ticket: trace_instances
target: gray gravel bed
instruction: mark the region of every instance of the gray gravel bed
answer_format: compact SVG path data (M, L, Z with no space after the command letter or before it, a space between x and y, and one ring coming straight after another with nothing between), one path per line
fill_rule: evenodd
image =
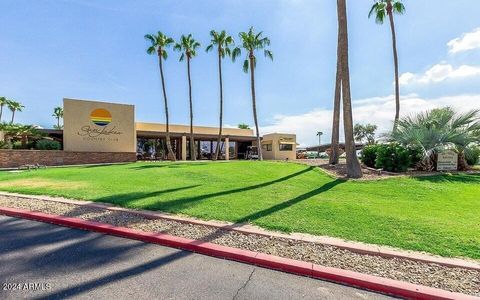
M115 211L70 204L8 196L0 196L0 206L9 207L79 218L89 220L151 232L161 232L180 237L211 242L216 244L259 252L314 263L320 265L344 269L387 278L473 295L480 296L480 272L461 268L452 268L434 264L417 262L405 259L389 258L360 254L330 246L281 238L234 232L201 225L195 225L161 219L151 220L134 213Z

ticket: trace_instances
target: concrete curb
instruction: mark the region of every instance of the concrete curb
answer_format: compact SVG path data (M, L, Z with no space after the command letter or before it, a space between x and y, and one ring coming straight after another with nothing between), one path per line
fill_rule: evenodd
M457 258L449 258L431 255L419 252L398 250L390 247L343 240L338 238L325 237L321 237L304 234L294 234L290 235L286 234L268 231L245 224L233 224L211 221L207 221L172 215L167 213L142 210L136 210L119 207L109 203L95 202L80 200L74 200L44 196L25 195L21 194L4 192L0 191L0 195L31 199L36 199L44 201L50 201L62 203L109 210L125 212L139 215L149 219L162 219L196 225L207 226L223 230L234 231L245 234L252 234L270 237L275 237L289 239L326 245L350 251L355 253L379 256L386 258L397 258L426 263L432 263L448 267L461 268L480 271L480 262L476 262Z
M263 267L286 272L344 284L391 295L414 299L480 299L476 297L399 281L373 276L351 271L317 265L310 263L283 258L256 252L232 248L201 241L192 240L159 233L143 232L126 228L74 218L53 215L10 208L0 207L0 214L60 225L80 229L103 233L181 249L211 256L238 261Z

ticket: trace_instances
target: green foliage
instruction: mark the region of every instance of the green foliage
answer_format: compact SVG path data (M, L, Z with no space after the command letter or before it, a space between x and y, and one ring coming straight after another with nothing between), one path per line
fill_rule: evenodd
M58 141L45 139L43 139L36 142L35 147L38 150L59 150L61 149L61 145Z
M156 54L158 55L160 59L166 60L168 58L168 54L166 50L166 48L170 47L171 45L175 43L175 42L172 38L168 37L164 34L158 30L157 34L148 34L144 36L146 40L150 42L151 44L147 49L147 53L151 55Z
M472 145L474 146L470 146L465 149L465 155L466 161L469 166L473 166L479 163L480 163L480 147L478 146Z
M375 166L377 168L381 168L386 171L393 172L405 172L411 164L412 160L411 161L409 150L397 143L392 143L388 144L384 144L378 145L376 153L377 155Z
M367 124L364 125L356 123L354 127L354 137L356 142L366 143L366 144L370 145L375 144L375 133L377 129L377 125Z
M210 32L211 40L211 44L206 47L206 52L212 51L215 46L218 51L218 55L220 55L222 59L226 56L231 57L234 62L241 53L241 49L235 46L232 50L230 47L236 44L232 36L228 35L224 29L220 32L213 30Z
M240 123L239 125L238 123L238 128L241 129L250 129L250 126L249 125L244 123Z
M387 16L391 13L397 14L401 15L405 13L405 7L403 3L399 0L376 0L371 9L368 15L369 18L375 15L375 20L377 24L383 24Z
M435 154L446 149L455 149L459 152L464 151L470 144L477 143L480 139L480 110L474 110L464 113L457 113L449 107L435 109L422 113L400 119L396 131L389 134L390 139L395 141L405 146L416 148L421 150L423 154L422 169L429 170L433 170L435 166L433 158Z
M263 32L255 33L253 27L250 28L248 32L240 32L239 36L240 36L242 42L242 46L246 51L246 57L243 64L243 70L246 74L250 67L255 69L256 65L256 60L255 51L264 49L264 55L272 60L273 60L273 53L269 50L265 48L270 45L270 39L267 37L262 37ZM249 65L250 57L253 61L253 66Z
M377 151L380 145L368 145L362 150L360 159L362 163L369 167L374 168L377 156Z
M200 43L195 40L192 36L192 34L188 34L190 35L182 35L179 42L175 44L174 49L176 51L182 52L179 61L183 61L185 58L190 59L196 56L196 50L201 46Z

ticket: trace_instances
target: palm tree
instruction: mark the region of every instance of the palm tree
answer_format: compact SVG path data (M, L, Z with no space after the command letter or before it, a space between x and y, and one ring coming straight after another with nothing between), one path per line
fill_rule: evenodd
M11 124L13 124L15 115L15 112L19 112L23 111L24 106L20 103L12 100L8 100L7 105L7 106L12 113Z
M190 156L192 160L196 160L195 148L195 144L193 132L193 113L192 90L191 78L190 67L190 60L196 56L196 49L200 47L200 43L194 39L190 33L188 36L182 35L179 43L175 43L174 50L183 52L182 53L178 61L183 61L186 57L187 65L187 72L189 88L189 95L190 117Z
M466 113L458 114L453 109L446 107L447 108L435 109L412 116L405 117L400 119L396 130L390 133L389 137L394 140L404 145L412 147L417 147L423 151L424 158L417 167L420 169L430 171L435 169L436 161L436 155L441 151L445 149L456 149L459 154L459 165L460 169L466 169L465 154L472 148L469 148L480 140L480 110L472 110Z
M64 112L62 107L55 107L52 116L56 118L57 120L57 121L56 129L60 129L63 127L61 126L60 125L60 119L63 118Z
M7 106L8 100L4 97L0 97L0 123L1 121L2 116L3 112L3 109L6 104Z
M337 40L337 58L336 75L334 97L333 120L332 128L331 145L331 152L329 158L329 164L334 165L338 164L339 162L340 151L339 146L340 121L341 99L342 80L341 75L341 63L340 59L341 57L339 52L340 50L340 35L338 35Z
M395 74L395 92L396 110L394 122L394 131L396 127L399 119L400 111L400 97L399 76L398 55L397 50L396 33L394 19L393 14L403 14L405 11L405 7L401 0L376 0L369 13L369 18L373 15L375 15L375 19L378 24L383 24L387 15L389 19L392 37L393 51Z
M211 39L211 43L206 49L207 52L211 51L215 46L217 48L218 62L219 79L220 97L220 104L219 127L219 131L215 153L212 160L217 160L220 151L220 147L222 136L223 114L223 91L222 68L222 59L226 56L230 56L234 62L236 58L240 54L240 50L237 46L233 50L229 47L234 45L234 39L224 31L218 32L213 29L210 33Z
M163 60L166 60L168 56L166 49L176 42L172 38L165 36L162 32L158 31L156 35L149 34L145 35L145 39L151 42L151 46L147 48L147 53L152 55L157 54L158 55L160 74L161 79L164 102L165 113L166 123L166 143L168 155L169 160L175 161L176 157L172 149L170 137L169 119L168 104L165 83L164 75L163 70Z
M249 125L244 123L239 123L237 127L240 129L250 129L250 126Z
M346 7L346 0L337 0L338 20L338 39L337 66L340 66L341 82L343 101L343 113L344 125L345 145L345 149L347 164L347 176L351 178L362 178L362 171L356 154L356 150L353 133L353 123L350 84L348 53L348 27Z
M256 60L255 51L264 49L264 55L272 60L273 60L273 55L271 51L265 48L270 45L270 40L266 37L262 37L263 32L260 32L256 35L252 26L248 32L241 32L239 35L242 41L242 47L247 51L247 56L244 62L243 67L244 72L247 73L250 69L250 74L252 101L253 115L256 129L256 133L258 150L258 154L259 160L263 160L261 148L260 136L257 115L256 106L255 83L254 71L256 66Z

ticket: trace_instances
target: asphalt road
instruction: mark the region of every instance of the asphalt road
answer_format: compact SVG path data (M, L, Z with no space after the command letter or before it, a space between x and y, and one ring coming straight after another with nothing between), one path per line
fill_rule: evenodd
M388 299L385 296L327 282L270 270L236 262L219 259L152 244L26 220L0 216L0 299L39 298L126 299L297 299Z

